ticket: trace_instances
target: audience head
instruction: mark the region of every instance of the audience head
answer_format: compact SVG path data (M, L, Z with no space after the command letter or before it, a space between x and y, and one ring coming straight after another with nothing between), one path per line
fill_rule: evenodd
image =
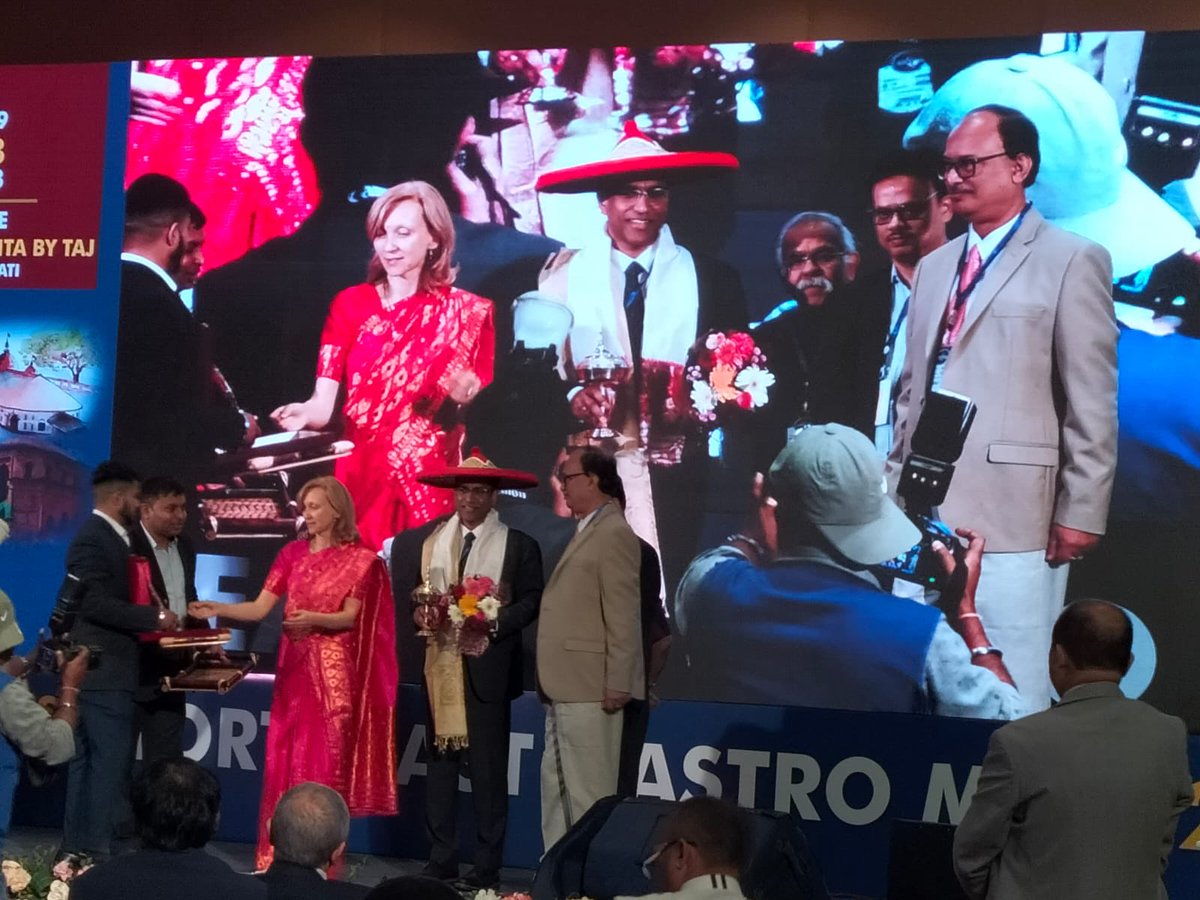
M859 260L853 235L839 217L828 212L808 211L796 215L785 224L780 233L776 249L776 261L781 275L798 301L810 306L821 306L830 293L852 281L856 273Z
M891 152L878 161L869 178L872 197L871 213L878 242L895 265L908 270L905 274L910 278L911 270L922 257L946 242L946 227L952 213L940 173L941 155L930 149L909 150L901 149Z
M1127 614L1117 605L1102 600L1078 600L1066 606L1054 625L1050 655L1050 678L1060 696L1076 685L1095 682L1119 682L1132 664L1132 624Z
M610 500L619 497L623 492L614 457L598 447L589 446L571 449L556 474L567 506L576 517L584 517Z
M792 437L770 466L767 488L777 503L775 513L780 551L786 553L813 546L834 551L838 556L861 566L874 565L893 558L917 544L921 533L887 495L880 459L872 442L857 430L841 424L811 425Z
M275 860L321 870L337 861L344 853L350 825L350 814L344 799L335 791L327 786L312 782L305 782L290 789L279 799L268 825L270 841L273 847Z
M403 876L385 880L372 889L364 896L364 900L462 900L462 895L448 884L430 877L416 876Z
M132 784L131 803L139 836L146 848L170 851L179 851L204 847L215 833L219 817L220 799L220 786L215 776L194 761L182 758L158 760L145 769Z
M129 467L119 462L110 460L103 462L94 470L91 481L94 507L124 524L134 523L138 514L140 501L139 492L139 476Z
M645 864L660 888L676 893L689 880L704 875L728 875L737 877L743 864L748 842L748 823L744 811L727 801L712 796L698 796L683 802L662 823L656 833L655 851Z
M186 239L191 230L190 224L194 205L184 185L169 176L156 173L147 173L134 180L126 190L123 248L149 259L170 274L178 272L186 252Z

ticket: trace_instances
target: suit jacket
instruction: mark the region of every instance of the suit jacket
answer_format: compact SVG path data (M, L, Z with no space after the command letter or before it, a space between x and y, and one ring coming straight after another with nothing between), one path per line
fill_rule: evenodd
M954 865L965 890L974 900L1033 900L1072 897L1106 900L1167 897L1160 879L1174 841L1177 819L1193 798L1183 721L1160 713L1143 702L1126 699L1114 683L1091 683L1068 690L1058 706L1003 726L992 735L976 791L954 838Z
M544 590L539 623L536 658L539 689L553 702L602 702L605 689L631 693L636 700L646 698L640 610L639 571L642 557L638 540L615 501L605 504L569 544Z
M128 566L129 549L109 523L93 513L79 531L68 548L66 561L68 572L81 579L85 585L76 621L70 635L76 643L99 647L102 651L100 663L83 682L82 690L116 690L133 691L138 682L140 649L135 633L158 629L158 608L133 605L130 598Z
M202 849L182 851L142 850L110 859L95 866L71 882L70 892L73 900L124 900L134 892L150 897L168 897L179 900L268 900L268 887L251 875L234 872L226 863Z
M141 650L140 674L137 692L139 700L147 700L155 696L162 676L177 674L186 664L190 651L167 652L153 645L142 645ZM148 559L152 584L159 597L167 599L166 584L153 547L140 523L129 529L131 553ZM176 543L184 571L185 598L189 604L197 599L195 585L196 553L189 539L181 534ZM207 628L207 622L187 617L184 623L185 628Z
M133 467L142 476L170 471L187 481L203 476L211 464L214 448L232 448L239 443L246 425L239 411L215 392L207 335L176 294L157 274L139 263L122 262L119 333L116 364L112 456Z
M266 871L252 876L267 886L267 900L356 900L366 895L370 890L369 886L323 878L316 869L297 864L275 860Z
M521 531L509 527L501 576L501 588L509 593L508 601L498 613L496 634L485 652L477 657L464 657L466 681L473 695L482 702L508 702L520 695L523 690L521 637L523 629L537 618L543 586L541 553L537 542ZM444 518L397 535L392 545L391 578L397 605L397 635L413 636L421 652L417 671L423 670L423 640L415 639L408 597L421 580L420 563L422 545L437 525L448 520Z
M970 297L964 322L943 373L942 388L972 398L979 408L940 515L951 526L970 526L983 532L993 553L1045 549L1051 523L1099 534L1104 533L1116 459L1116 326L1111 295L1111 259L1101 246L1047 223L1032 209ZM894 446L888 464L889 482L894 486L921 415L941 339L943 318L966 239L965 235L928 254L919 264L914 280L907 335L907 353L900 383Z

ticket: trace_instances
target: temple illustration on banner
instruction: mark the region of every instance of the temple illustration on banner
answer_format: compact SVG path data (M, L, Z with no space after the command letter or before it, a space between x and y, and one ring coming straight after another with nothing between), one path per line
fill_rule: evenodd
M24 367L15 359L10 346L11 334L6 337L3 350L0 354L0 427L21 434L43 434L67 433L85 426L82 416L84 403L73 394L81 390L90 390L79 382L80 373L91 363L91 350L78 332L36 334L25 342L25 351L28 361ZM39 369L39 365L43 368L67 368L73 376L72 382L45 376Z

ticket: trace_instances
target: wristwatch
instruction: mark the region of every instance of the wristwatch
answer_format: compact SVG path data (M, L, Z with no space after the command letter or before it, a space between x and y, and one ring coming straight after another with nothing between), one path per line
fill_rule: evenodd
M157 619L160 624L164 623L166 619L167 613L166 609L160 609L158 613Z

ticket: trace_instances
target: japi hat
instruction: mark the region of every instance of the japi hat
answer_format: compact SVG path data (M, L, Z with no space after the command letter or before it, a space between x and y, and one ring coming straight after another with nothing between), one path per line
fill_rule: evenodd
M437 487L454 488L466 483L488 483L499 489L514 488L529 488L538 486L538 478L532 474L518 470L499 468L476 447L472 449L468 457L459 466L447 466L417 476L417 482Z
M1001 104L1022 112L1038 129L1041 164L1035 183L1028 188L1028 197L1046 220L1105 246L1113 259L1114 279L1133 274L1174 254L1195 238L1185 219L1127 168L1128 154L1115 102L1097 80L1065 59L1019 54L1006 59L983 60L962 70L945 82L904 133L904 146L933 146L940 150L947 136L970 111L986 104Z
M670 152L641 131L633 121L625 121L624 132L605 159L545 172L536 180L535 189L547 193L580 193L595 192L616 181L623 182L654 179L669 180L675 182L706 177L739 168L738 159L730 153L703 151Z

